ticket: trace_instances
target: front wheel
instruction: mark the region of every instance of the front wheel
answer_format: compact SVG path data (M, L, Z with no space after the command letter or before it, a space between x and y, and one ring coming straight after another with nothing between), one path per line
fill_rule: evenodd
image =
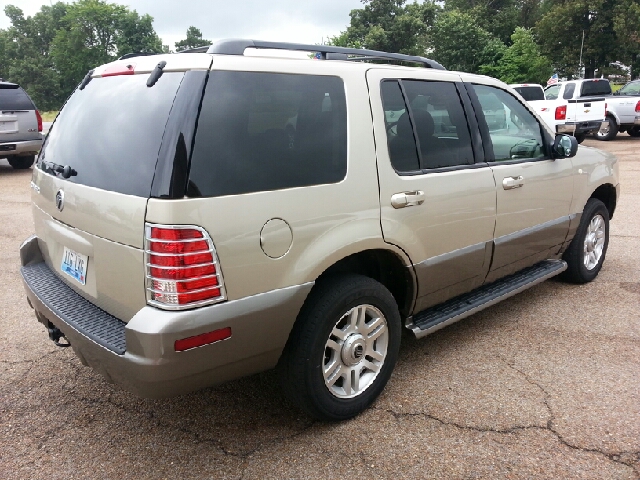
M611 140L615 138L618 132L618 127L616 122L612 117L607 117L602 124L601 128L597 131L595 135L598 140L607 141Z
M628 134L633 137L640 137L640 126L633 126L628 130Z
M358 275L347 275L321 280L315 287L301 311L278 366L280 381L284 391L290 401L313 417L323 420L343 420L353 417L367 408L383 390L394 368L398 355L401 333L401 323L397 305L393 296L382 284L370 278Z
M563 278L573 283L586 283L595 279L602 267L608 246L609 236L609 213L603 202L594 198L590 198L585 207L576 234L569 247L564 253L563 258L568 263L568 268L563 274Z

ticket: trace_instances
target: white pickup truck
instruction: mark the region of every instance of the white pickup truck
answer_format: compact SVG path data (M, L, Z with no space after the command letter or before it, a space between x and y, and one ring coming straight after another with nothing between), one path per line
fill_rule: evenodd
M595 96L593 92L598 90L596 83L602 81L599 79L579 80L563 82L550 86L543 90L541 86L536 84L517 84L511 85L535 110L548 125L558 133L567 133L573 135L581 143L588 134L599 132L606 120L606 102L604 96Z

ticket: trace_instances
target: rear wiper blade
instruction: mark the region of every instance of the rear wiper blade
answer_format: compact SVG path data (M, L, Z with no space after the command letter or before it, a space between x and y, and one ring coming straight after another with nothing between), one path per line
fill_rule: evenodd
M72 176L77 176L77 171L68 165L61 165L51 162L46 161L42 161L42 164L44 164L47 172L57 174L61 174L62 177L66 179L70 178Z

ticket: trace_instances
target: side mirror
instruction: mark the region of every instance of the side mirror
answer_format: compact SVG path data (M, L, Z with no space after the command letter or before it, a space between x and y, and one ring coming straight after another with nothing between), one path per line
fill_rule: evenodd
M573 136L562 134L558 134L560 135L556 135L553 147L553 152L557 158L569 158L575 156L577 152L578 148L578 143L577 139Z

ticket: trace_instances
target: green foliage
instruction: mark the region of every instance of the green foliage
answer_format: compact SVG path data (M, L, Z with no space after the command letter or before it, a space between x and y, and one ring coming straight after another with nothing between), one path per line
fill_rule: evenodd
M544 83L553 74L553 69L550 62L546 57L542 56L531 31L518 26L511 37L512 44L503 53L503 54L496 63L482 66L480 68L481 73L495 77L507 83Z
M176 42L175 45L176 51L179 51L187 49L196 48L202 46L210 45L212 42L209 40L202 38L202 33L197 27L190 26L187 30L186 35L186 39Z
M152 25L153 18L148 15L140 15L124 6L108 3L103 0L79 0L70 4L60 2L44 6L32 17L25 17L22 10L12 5L7 5L4 10L11 23L11 27L0 31L0 77L20 84L29 94L39 108L43 110L57 110L89 69L104 63L109 62L126 53L161 53L163 46Z

